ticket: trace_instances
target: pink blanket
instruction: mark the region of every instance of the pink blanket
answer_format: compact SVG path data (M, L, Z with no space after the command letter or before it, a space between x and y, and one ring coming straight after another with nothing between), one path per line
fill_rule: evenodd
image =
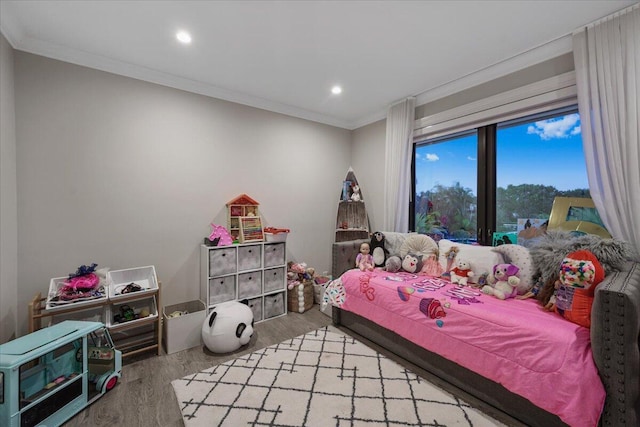
M371 273L351 269L327 288L327 295L335 305L369 319L426 349L442 356L502 385L509 390L526 398L539 407L556 415L571 426L596 426L604 405L605 392L592 357L589 330L563 319L556 314L544 311L534 300L500 300L492 296L484 295L471 288L465 288L464 293L450 293L458 287L440 279L403 273L388 273L377 269Z

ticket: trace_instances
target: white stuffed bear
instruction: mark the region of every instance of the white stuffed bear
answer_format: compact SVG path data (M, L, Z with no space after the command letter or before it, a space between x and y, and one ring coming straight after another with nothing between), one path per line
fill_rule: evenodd
M474 273L469 262L463 258L459 258L456 263L456 265L450 272L450 279L451 283L458 284L464 286L468 284L469 279L473 277Z
M498 264L493 266L493 274L488 277L488 282L492 285L486 285L481 289L484 294L492 295L502 300L515 297L517 294L517 286L520 282L520 278L516 276L519 272L519 268L512 264Z

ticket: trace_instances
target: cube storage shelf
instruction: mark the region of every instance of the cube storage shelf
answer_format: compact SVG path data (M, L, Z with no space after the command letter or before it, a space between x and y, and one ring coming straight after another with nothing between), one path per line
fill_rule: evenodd
M201 244L201 298L207 306L207 315L216 304L228 301L247 299L254 314L254 321L258 322L283 315L287 313L286 294L286 242L253 242L239 245L211 247Z
M132 356L139 353L150 351L156 351L157 355L161 355L162 329L162 320L158 310L160 306L160 284L155 277L155 268L153 270L154 287L140 291L115 296L115 298L108 297L56 306L52 309L48 309L50 297L42 297L39 292L29 304L29 332L66 320L88 320L101 321L108 327L116 348L122 351L124 357ZM133 311L134 319L118 323L113 317L117 314L121 314L125 305ZM148 277L149 267L141 267L140 277ZM43 324L44 317L49 319L47 323ZM129 272L125 274L138 274ZM128 278L126 280L134 281Z

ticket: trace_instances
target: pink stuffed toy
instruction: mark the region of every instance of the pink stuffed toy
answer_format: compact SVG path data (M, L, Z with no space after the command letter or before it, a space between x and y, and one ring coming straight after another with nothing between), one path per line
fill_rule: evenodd
M492 295L502 300L515 297L517 294L517 285L519 284L520 280L517 275L519 272L519 268L512 264L498 264L493 266L493 274L488 277L488 281L489 285L485 285L482 289L483 294Z
M209 240L213 242L215 246L227 246L233 244L233 240L229 232L225 227L211 223L212 230L210 235Z

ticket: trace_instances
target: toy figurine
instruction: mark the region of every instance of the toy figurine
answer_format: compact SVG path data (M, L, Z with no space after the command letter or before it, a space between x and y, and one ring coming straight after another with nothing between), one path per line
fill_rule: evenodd
M365 242L360 245L360 252L356 258L356 267L363 271L367 270L372 272L374 268L374 262L373 257L370 253L370 244Z

